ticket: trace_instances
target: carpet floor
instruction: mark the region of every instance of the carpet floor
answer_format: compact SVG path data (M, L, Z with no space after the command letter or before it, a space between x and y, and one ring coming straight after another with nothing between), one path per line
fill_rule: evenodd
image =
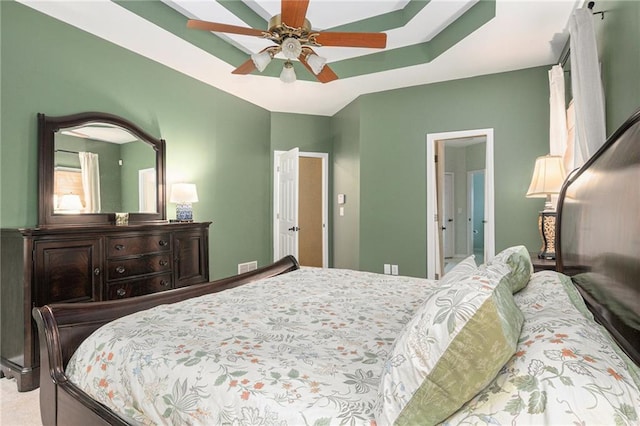
M18 392L15 380L6 378L0 379L0 424L3 426L42 426L40 415L39 402L39 390L35 390L28 392Z

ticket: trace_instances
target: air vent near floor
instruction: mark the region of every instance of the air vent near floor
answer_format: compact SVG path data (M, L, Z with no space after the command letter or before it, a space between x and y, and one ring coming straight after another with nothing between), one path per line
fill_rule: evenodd
M248 272L257 269L257 261L253 261L249 262L238 264L238 274L240 274Z

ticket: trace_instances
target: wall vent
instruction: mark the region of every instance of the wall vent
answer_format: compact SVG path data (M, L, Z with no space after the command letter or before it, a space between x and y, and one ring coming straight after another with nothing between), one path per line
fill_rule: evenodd
M253 261L249 262L243 263L238 264L238 274L240 274L248 272L257 269L257 261Z

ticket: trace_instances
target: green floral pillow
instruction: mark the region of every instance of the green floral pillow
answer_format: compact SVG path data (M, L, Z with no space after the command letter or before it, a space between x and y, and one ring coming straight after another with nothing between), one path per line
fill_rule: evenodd
M529 253L525 246L520 245L507 248L500 252L492 259L487 262L486 269L496 265L507 265L512 273L507 277L512 293L518 292L526 286L530 279L533 271L533 267Z
M496 283L482 275L474 275L451 284L442 286L429 297L403 329L386 361L379 385L376 419L380 426L395 424L433 424L443 421L490 383L515 352L523 321L523 315L514 302L510 288L504 283Z

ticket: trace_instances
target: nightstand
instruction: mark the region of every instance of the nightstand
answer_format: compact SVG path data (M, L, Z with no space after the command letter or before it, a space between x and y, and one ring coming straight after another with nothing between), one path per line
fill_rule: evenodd
M534 270L534 272L537 272L545 270L556 270L556 260L544 259L539 258L537 253L530 253L530 256Z

